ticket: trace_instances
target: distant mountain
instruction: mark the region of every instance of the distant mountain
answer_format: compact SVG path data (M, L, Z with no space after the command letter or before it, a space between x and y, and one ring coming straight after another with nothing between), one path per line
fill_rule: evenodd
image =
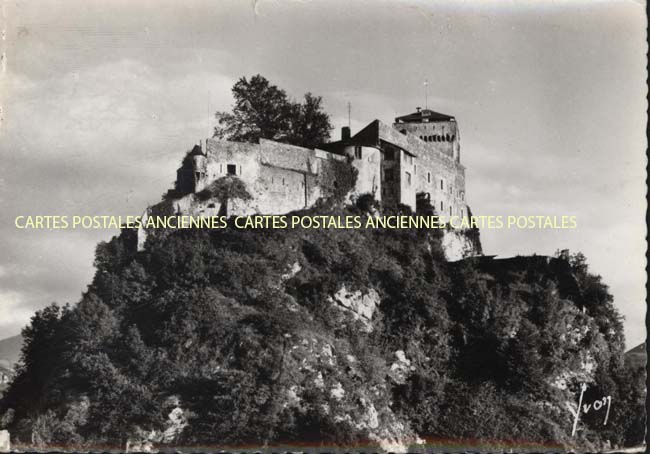
M23 339L21 335L17 335L15 336L0 340L0 366L13 369L15 364L18 360L20 356L21 346L22 348Z
M625 353L625 358L627 363L632 367L643 366L646 364L647 358L646 347L645 342L632 349Z

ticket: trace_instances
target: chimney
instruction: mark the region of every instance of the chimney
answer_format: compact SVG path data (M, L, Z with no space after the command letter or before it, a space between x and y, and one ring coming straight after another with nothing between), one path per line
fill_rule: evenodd
M421 111L421 107L416 107L416 112L420 113L419 112Z
M350 139L351 135L350 127L346 126L343 126L341 130L341 140L346 140Z

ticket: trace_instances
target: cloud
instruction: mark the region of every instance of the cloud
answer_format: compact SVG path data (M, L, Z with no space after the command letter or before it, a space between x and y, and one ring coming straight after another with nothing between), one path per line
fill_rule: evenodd
M209 135L211 127L207 109L208 101L214 110L227 108L231 102L229 89L234 81L224 76L200 71L166 78L142 62L123 59L76 71L52 75L44 80L36 81L15 72L7 74L8 85L3 136L0 147L3 165L0 169L0 199L5 213L0 223L0 248L4 253L0 259L0 314L0 337L17 332L33 311L52 301L76 301L91 278L94 249L98 241L109 239L116 232L83 230L67 231L33 231L17 230L14 225L15 216L47 214L72 216L100 214L119 215L140 214L146 206L159 200L162 193L173 184L176 168L185 150Z
M0 337L2 338L17 334L16 327L25 325L34 313L34 311L24 304L20 294L13 292L8 292L0 290Z

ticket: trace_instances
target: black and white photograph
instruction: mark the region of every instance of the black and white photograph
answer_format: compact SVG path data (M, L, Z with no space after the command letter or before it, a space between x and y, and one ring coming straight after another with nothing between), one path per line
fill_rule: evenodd
M647 4L641 0L0 0L0 452L337 453L629 453L646 451L647 346L646 329Z

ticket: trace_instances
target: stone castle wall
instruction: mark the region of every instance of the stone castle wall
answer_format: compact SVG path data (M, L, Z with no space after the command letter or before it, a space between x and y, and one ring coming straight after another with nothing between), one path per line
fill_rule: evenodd
M465 197L465 170L453 149L458 143L456 122L423 124L438 128L431 131L448 131L449 142L425 142L409 132L402 133L393 127L378 123L380 141L374 146L357 143L343 147L334 153L316 149L309 149L262 139L259 144L233 142L214 139L206 139L204 150L195 149L178 172L177 187L184 189L184 194L199 192L221 177L234 174L244 182L253 197L248 203L238 202L228 210L236 214L280 214L312 206L319 198L333 195L337 188L335 163L346 163L357 169L357 182L348 196L353 198L364 193L372 193L375 198L389 204L405 204L415 210L417 193L426 193L438 214L446 216L465 216L468 212ZM212 208L217 208L212 200L212 206L202 207L206 213ZM411 123L393 125L400 127L411 127Z
M380 185L379 152L373 149L364 150L362 158L356 159L353 151L349 157L316 149L309 149L262 139L259 144L235 142L207 138L203 152L192 156L192 165L179 168L178 177L187 180L177 183L177 187L190 188L186 193L198 193L220 178L229 175L234 175L243 181L252 197L249 202L233 201L229 206L229 215L280 214L313 206L319 198L332 196L344 182L337 180L337 165L350 165L358 170L357 184L347 197L353 197L362 193L377 191ZM186 206L189 202L179 200L176 207L183 212L187 210L206 215L218 212L218 204L213 199L203 204L193 199L193 210Z
M465 168L460 162L458 130L455 122L438 122L421 124L405 123L394 124L393 128L403 128L414 127L414 133L407 132L405 136L409 149L416 155L414 171L415 193L428 193L432 204L440 216L462 216L467 215L467 207L465 197ZM427 131L440 135L444 134L449 136L450 142L426 142L414 134L423 134Z
M456 121L435 121L437 122L415 123L394 123L392 127L401 132L405 131L417 137L430 148L453 158L458 162L460 161L459 133Z
M425 151L418 154L415 182L415 189L417 193L428 193L432 204L440 215L451 216L462 216L467 215L465 196L465 168L447 155L433 151Z

